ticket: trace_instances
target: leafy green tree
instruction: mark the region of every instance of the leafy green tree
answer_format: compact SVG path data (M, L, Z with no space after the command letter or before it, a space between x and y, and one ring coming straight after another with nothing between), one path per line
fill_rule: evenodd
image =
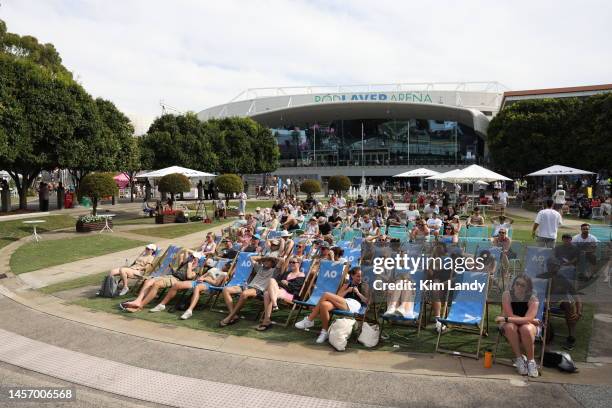
M351 181L347 176L343 175L334 175L329 178L328 183L328 187L336 192L341 193L347 191L351 186Z
M321 191L321 185L319 181L318 180L310 179L306 179L301 183L300 188L301 191L309 195L311 195L317 193Z
M162 177L159 181L158 186L158 191L166 193L170 193L173 200L175 194L190 191L191 187L190 181L185 175L177 173L173 173Z
M134 187L136 180L136 176L137 172L143 169L141 160L141 156L139 139L130 136L129 138L122 140L122 144L121 153L117 167L128 179L130 187L130 201L134 202Z
M97 216L97 210L98 200L103 197L112 196L118 194L118 188L111 174L107 173L90 173L81 179L81 193L85 196L90 198L92 202L92 214Z
M215 184L218 188L221 193L224 193L227 202L229 202L229 196L235 193L239 193L243 191L244 187L241 177L236 174L227 173L229 174L223 174L215 178Z

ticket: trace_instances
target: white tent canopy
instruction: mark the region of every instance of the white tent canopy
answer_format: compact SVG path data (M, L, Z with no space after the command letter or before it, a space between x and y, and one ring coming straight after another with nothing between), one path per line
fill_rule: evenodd
M158 179L167 175L177 173L182 174L191 179L199 179L207 177L215 177L216 175L209 173L190 169L178 166L172 166L167 168L161 169L138 175L137 177L140 178Z
M477 165L471 165L463 169L454 170L429 178L430 179L439 180L452 183L474 183L478 181L490 182L504 180L511 181L511 179L495 172Z
M440 173L429 169L423 168L420 168L412 170L399 174L392 176L395 177L401 177L405 178L416 177L427 177L434 176L440 174Z
M526 176L553 176L576 175L580 175L595 174L595 173L588 171L583 170L569 167L560 165L554 165L543 169L529 174Z

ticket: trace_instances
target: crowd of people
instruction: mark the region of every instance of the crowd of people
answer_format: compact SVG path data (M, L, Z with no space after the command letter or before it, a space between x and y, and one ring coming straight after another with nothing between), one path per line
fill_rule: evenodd
M141 283L136 299L120 303L120 307L127 312L139 312L157 298L160 290L167 290L162 298L149 312L162 312L177 294L191 291L189 301L180 319L190 319L201 297L216 295L225 302L227 313L219 322L219 326L225 327L239 322L241 309L249 302L260 300L262 311L256 330L265 331L273 327L273 315L281 305L304 299L315 282L316 272L324 260L345 265L346 277L335 292L323 293L308 315L294 325L299 329L311 329L317 319L322 321L317 343L323 343L328 339L332 310L339 310L353 313L367 309L373 299L373 293L362 268L372 262L372 257L404 251L410 244L435 257L457 257L467 255L460 243L461 231L483 227L491 233L482 238L489 243L479 255L485 258L485 270L490 273L492 281L501 277L500 290L502 313L496 320L515 354L515 364L520 374L538 375L534 360L534 343L543 323L534 316L539 302L528 275L518 274L511 279L509 259L512 251L512 240L510 236L514 220L506 215L502 207L497 216L486 218L477 207L468 212L461 205L461 195L455 205L450 202L448 193L443 190L406 196L409 203L407 210L399 210L391 195L359 196L353 201L334 195L325 204L310 196L303 200L291 195L282 200L275 200L270 208L256 208L253 213L242 212L220 236L209 232L198 248L181 251L170 265L170 273L144 280L139 279L154 263L155 246L149 246L132 266L115 269L109 273L122 279L121 295L127 295L130 279L136 278ZM452 271L444 267L428 267L425 271L427 278L443 284L443 289L432 290L428 295L436 331L443 332L448 329L441 321L446 312ZM552 274L556 265L576 264L576 245L596 242L584 224L578 236L564 236L562 245L556 247L547 266ZM582 303L572 285L556 279L556 291L574 297L572 302L560 301L568 323L567 348L572 349L575 343L575 328L582 312ZM381 303L387 306L383 315L398 315L408 319L414 317L414 290L387 290ZM547 247L561 222L551 203L536 219L533 230L539 244ZM236 266L235 260L243 253L249 253L252 266L249 279L236 285L228 285ZM360 260L353 264L344 253L351 246L360 247ZM496 260L488 248L499 248L500 257ZM389 279L411 279L402 274ZM348 236L351 242L341 241Z

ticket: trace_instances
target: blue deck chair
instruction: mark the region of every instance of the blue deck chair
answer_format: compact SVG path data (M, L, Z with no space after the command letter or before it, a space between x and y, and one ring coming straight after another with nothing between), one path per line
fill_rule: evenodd
M338 242L337 241L336 246L342 249L345 253L349 250L352 249L352 243L353 242L349 241L342 240Z
M344 279L346 268L344 264L339 262L334 262L327 260L322 260L319 265L319 269L313 289L308 299L304 301L295 300L294 303L298 310L294 321L298 319L302 309L315 307L319 301L320 297L326 292L337 293L341 283ZM294 309L292 309L287 319L286 325L288 325L291 320Z
M403 227L397 226L389 226L387 231L387 235L391 237L391 238L398 239L402 242L406 241L408 238L408 234L407 230Z
M342 239L348 241L353 241L356 237L362 238L363 234L361 230L357 229L352 229L345 231L343 234Z
M488 248L491 246L491 242L487 239L477 238L465 238L460 240L460 244L464 247L465 252L469 254L477 254L480 250Z
M470 226L469 228L467 227L461 228L460 233L460 238L488 238L488 226Z
M270 240L269 239L279 238L281 236L281 232L283 231L269 231L269 232L266 238L266 239Z
M352 247L355 248L361 247L361 245L363 241L364 238L361 236L356 236L358 237L354 237L354 238L352 241Z
M465 353L454 350L444 349L440 347L440 340L442 335L442 331L439 332L436 344L436 351L456 355L460 355L479 359L480 348L485 326L487 294L488 292L489 274L485 272L463 272L465 273L455 275L454 282L465 283L477 282L484 285L483 292L466 289L462 289L455 291L447 318L438 320L449 327L471 330L473 334L475 329L478 336L477 350L475 354ZM448 304L449 291L446 299Z
M422 271L417 271L410 276L415 285L414 303L413 312L414 316L410 319L398 314L390 315L382 315L382 321L380 333L382 335L384 328L384 322L397 323L411 323L417 325L417 335L419 335L422 324L422 315L421 311L424 309L423 304L424 297L423 292L420 288L421 283L425 278L425 273Z
M240 286L246 284L252 272L253 268L251 257L257 255L254 253L240 252L236 258L236 263L234 266L234 270L229 281L225 285L217 286L209 285L209 291L212 295L216 295L211 307L211 311L217 300L218 296L225 287Z
M312 268L313 260L311 259L303 259L301 264L301 268L306 276L307 278Z
M342 234L342 229L340 228L334 228L331 232L332 237L334 242L339 242L337 241L341 240Z
M541 341L540 362L540 367L542 367L546 341L547 331L546 332L547 325L550 297L549 286L550 280L548 279L532 278L533 290L539 302L536 317L541 323L541 325L536 334L536 340ZM498 334L494 348L493 362L495 362L499 344L502 334L498 330Z
M344 257L348 260L349 266L351 268L355 267L360 265L361 255L361 249L360 247L358 248L354 248L350 249L344 253Z
M148 276L153 278L154 277L158 277L170 274L171 273L170 266L173 261L174 261L181 250L181 247L170 245L167 249L165 253L163 254L159 264Z
M537 278L541 274L547 271L547 263L552 254L553 248L537 247L528 246L525 250L524 274L532 278Z
M590 234L591 234L596 237L599 241L604 242L608 242L612 240L612 227L604 226L596 226L592 225L590 229Z

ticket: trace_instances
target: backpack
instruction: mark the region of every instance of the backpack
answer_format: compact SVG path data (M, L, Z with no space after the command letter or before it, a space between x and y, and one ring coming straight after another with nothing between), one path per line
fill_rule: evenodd
M113 298L117 296L119 292L118 291L118 277L110 276L107 275L104 279L101 285L98 296L102 297Z

